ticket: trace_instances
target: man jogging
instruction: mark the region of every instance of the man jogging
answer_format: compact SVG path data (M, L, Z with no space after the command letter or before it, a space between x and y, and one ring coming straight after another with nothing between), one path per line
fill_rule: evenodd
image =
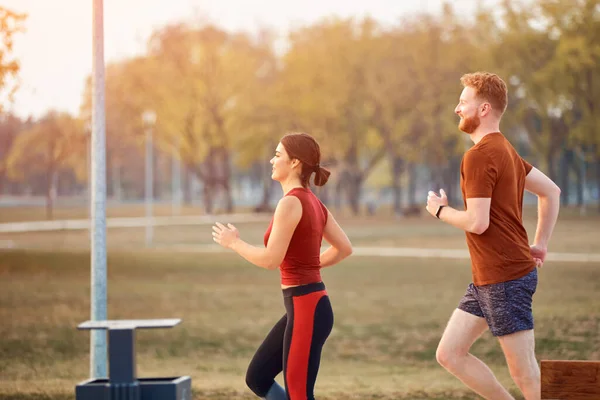
M439 195L430 190L427 200L427 212L443 221L465 231L471 259L473 280L451 317L440 341L436 355L438 362L467 386L484 398L497 400L514 399L482 361L469 353L471 346L488 329L498 339L504 353L511 376L527 400L540 400L540 371L535 355L534 326L532 311L532 299L537 287L537 267L541 267L546 256L547 247L559 213L560 189L548 177L521 158L500 130L500 122L507 105L507 88L505 82L495 74L484 72L465 74L460 80L464 88L455 111L460 118L459 129L469 135L474 144L465 154L461 164L460 184L466 210L460 211L449 207L445 192L441 190ZM524 189L538 196L538 222L533 245L529 245L527 234L522 222L522 209Z

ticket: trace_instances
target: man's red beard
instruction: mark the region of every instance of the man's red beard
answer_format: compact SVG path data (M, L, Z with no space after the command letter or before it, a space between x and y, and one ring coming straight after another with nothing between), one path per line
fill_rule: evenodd
M472 134L477 128L480 124L480 118L476 115L472 117L465 117L461 119L458 126L460 130L468 134Z

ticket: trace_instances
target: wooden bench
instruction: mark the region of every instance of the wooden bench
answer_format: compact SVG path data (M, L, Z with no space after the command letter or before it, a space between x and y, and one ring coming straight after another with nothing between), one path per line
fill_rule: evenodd
M600 400L600 361L573 361L541 360L541 400Z

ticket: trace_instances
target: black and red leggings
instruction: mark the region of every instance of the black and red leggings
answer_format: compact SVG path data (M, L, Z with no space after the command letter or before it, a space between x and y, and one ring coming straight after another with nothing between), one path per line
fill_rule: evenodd
M319 367L322 348L332 329L333 323L333 311L324 284L320 282L296 287L283 289L284 302L287 313L279 320L269 333L255 354L248 368L246 379L246 383L257 396L264 397L274 383L274 378L283 371L286 392L289 400L314 400L314 387Z

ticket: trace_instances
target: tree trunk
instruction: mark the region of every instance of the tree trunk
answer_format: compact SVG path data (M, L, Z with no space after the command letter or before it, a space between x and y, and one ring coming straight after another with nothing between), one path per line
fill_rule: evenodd
M577 205L581 207L581 206L585 206L586 170L585 160L581 160L580 157L575 157L572 166L574 171L576 175L577 185Z
M162 155L158 150L154 150L153 153L152 161L154 164L152 180L153 180L153 191L152 195L154 199L160 199L163 189L162 185L163 181L162 177L163 173L163 159Z
M600 193L600 155L598 155L596 159L596 188ZM598 204L598 208L600 211L600 200L599 198Z
M221 168L223 172L220 177L221 181L221 185L224 190L226 198L226 209L227 213L232 213L234 208L233 197L232 197L230 181L231 177L230 155L228 148L222 148L221 151L222 156L221 159L222 164Z
M554 163L555 157L555 153L553 149L549 149L546 155L546 159L548 171L548 176L552 181L556 182L557 180L557 176L556 169Z
M0 172L0 196L3 194L4 186L6 179L6 175L4 172ZM10 191L10 186L9 189Z
M416 167L414 163L410 163L407 170L408 174L408 201L410 208L416 204Z
M354 216L359 215L360 211L360 200L361 188L363 179L359 164L358 148L356 143L353 143L348 150L345 157L347 167L346 174L345 174L347 178L344 183L346 190L348 202Z
M348 200L352 211L355 216L358 216L360 213L360 202L363 180L361 174L355 172L350 175L350 179L348 180L347 185Z
M584 189L585 191L584 185L584 181L582 172L578 166L574 164L574 169L576 176L576 186L577 204L579 207L584 206Z
M572 151L568 150L564 150L560 158L560 176L561 198L561 204L567 206L569 205L570 194L569 175L569 169L572 164L572 159L573 155Z
M448 194L449 202L455 204L461 202L462 196L460 189L460 167L462 160L462 156L456 156L451 159L450 165L449 180L447 183L448 187L447 194Z
M213 198L212 193L213 185L209 183L211 182L208 180L203 183L203 196L205 212L207 214L213 214L214 209L213 206Z
M444 168L438 165L430 166L430 187L426 190L431 190L435 192L439 195L440 189L444 188ZM426 196L426 192L423 196L424 197Z
M225 196L226 204L226 212L228 213L232 213L234 209L232 193L231 187L229 179L223 179L221 182L221 187L223 188Z
M192 179L193 175L187 165L183 168L183 200L184 204L189 205L193 204L192 203Z
M340 175L340 179L336 182L335 188L334 199L334 206L337 212L339 212L341 208L342 202L342 196L344 191L345 183L347 179L346 175L344 171L342 171Z
M273 186L273 181L270 173L271 169L267 167L262 169L264 173L261 173L262 187L263 189L262 194L262 198L260 204L255 208L255 212L273 212L272 208L270 204L270 200Z
M53 210L54 200L56 196L56 179L57 175L55 170L52 168L50 168L47 174L46 199L46 217L49 221L53 219Z
M321 201L325 206L329 206L330 190L330 186L325 185L319 188L318 191L317 195Z
M112 170L112 181L113 193L113 197L116 202L120 203L122 199L121 177L121 173L119 164L113 161Z
M204 174L197 174L203 182L203 196L205 211L207 214L211 214L214 212L213 201L213 190L217 187L218 179L216 175L217 172L215 166L215 156L216 148L210 149L206 159L204 163Z
M452 168L452 163L450 163L447 167L442 170L443 177L442 184L439 189L444 189L445 192L447 196L449 202L451 202L454 194L454 189L452 183L453 179Z
M392 161L392 185L394 197L394 201L393 210L395 215L402 215L402 199L401 176L404 170L405 166L405 162L400 156L394 155Z

